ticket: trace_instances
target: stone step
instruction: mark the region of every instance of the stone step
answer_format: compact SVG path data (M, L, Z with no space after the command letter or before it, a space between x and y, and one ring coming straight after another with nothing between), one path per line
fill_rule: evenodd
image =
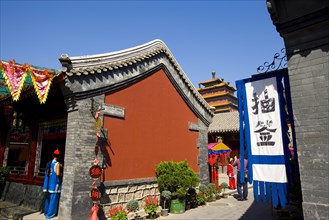
M37 210L34 210L30 208L19 205L6 201L0 201L0 219L12 219L14 220L23 218L23 216L28 215L32 213L37 212Z

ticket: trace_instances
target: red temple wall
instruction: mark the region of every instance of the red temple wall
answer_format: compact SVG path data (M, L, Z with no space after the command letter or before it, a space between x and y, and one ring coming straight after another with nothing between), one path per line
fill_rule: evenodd
M105 103L120 106L125 108L125 118L121 119L105 116L104 119L104 126L108 131L108 139L111 145L108 150L111 160L112 166L107 168L105 172L105 181L114 180L120 180L140 178L155 177L155 165L162 161L178 161L187 160L190 166L198 173L200 168L197 164L197 159L199 152L197 145L198 132L188 130L188 122L198 123L198 118L188 106L171 83L163 70L159 70L146 78L124 89L106 95L105 99Z

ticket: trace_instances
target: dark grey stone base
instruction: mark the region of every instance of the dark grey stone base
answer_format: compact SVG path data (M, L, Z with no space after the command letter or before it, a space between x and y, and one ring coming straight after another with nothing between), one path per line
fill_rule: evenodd
M44 195L42 191L42 187L34 185L28 185L17 183L11 182L7 182L4 188L1 196L0 207L0 219L20 219L24 216L42 210Z

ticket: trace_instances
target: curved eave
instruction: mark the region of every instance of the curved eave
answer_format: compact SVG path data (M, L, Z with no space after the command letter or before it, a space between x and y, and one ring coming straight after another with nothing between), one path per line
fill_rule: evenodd
M218 107L230 105L237 107L239 107L237 105L231 102L223 102L225 103L211 104L211 106L216 107Z
M215 79L212 79L200 82L199 84L204 85L210 84L211 83L216 82L220 83L222 81L218 78L213 78Z
M82 56L70 57L67 55L62 55L59 59L62 65L61 72L65 74L69 77L75 75L77 76L93 74L102 74L100 73L127 67L157 55L157 54L164 53L168 58L187 86L194 96L201 104L207 111L213 117L213 108L204 99L193 85L176 60L168 48L163 41L157 39L148 43L138 46L115 52L100 54L96 55Z
M232 132L236 133L239 132L239 129L220 129L218 130L210 130L207 132L212 133L234 133Z
M229 84L225 82L220 82L222 83L211 86L203 88L198 88L199 93L200 92L202 91L202 92L216 88L225 87L226 87L235 91L236 91L236 88Z
M212 94L206 95L202 95L203 98L207 100L208 99L214 98L217 97L229 96L234 99L237 99L237 97L228 92L223 93Z
M232 108L219 108L214 111L215 114L222 113L231 112L233 109L236 110L238 109L235 109L231 107Z

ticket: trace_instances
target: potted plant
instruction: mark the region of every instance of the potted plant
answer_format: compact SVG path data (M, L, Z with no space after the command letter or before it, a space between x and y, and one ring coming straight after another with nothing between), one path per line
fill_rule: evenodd
M195 173L192 168L189 167L187 161L176 162L170 161L164 161L156 165L156 171L158 186L160 192L167 190L172 193L171 198L170 212L175 213L181 213L185 212L185 197L188 189L192 187L196 187L199 182L199 178Z
M184 213L186 209L185 202L186 204L186 190L182 187L175 191L177 192L172 193L172 197L175 198L171 200L170 208L170 212L173 213L179 214L180 213Z
M139 220L143 218L142 217L138 215L137 211L139 210L139 206L138 201L137 201L133 199L133 200L128 201L126 205L126 208L128 212L134 212L134 218L135 220Z
M228 184L226 182L222 182L221 185L221 186L223 190L223 198L228 198L228 194L225 193L225 189L229 188L228 187Z
M204 193L200 192L198 194L197 192L196 198L197 204L198 206L205 205L206 201L206 199Z
M111 220L125 220L129 219L127 217L127 211L120 205L116 206L115 206L111 208L109 212L109 217L110 215Z
M210 201L211 193L211 192L208 187L204 184L200 184L199 187L199 193L200 193L202 194L205 201L206 202Z
M204 200L204 203L206 203L206 201L207 201L209 197L208 190L207 186L204 184L200 184L199 187L199 194L198 192L199 198L201 195ZM198 204L199 206L199 201ZM200 201L200 198L199 199Z
M145 205L144 210L147 215L148 213L149 218L154 219L156 216L156 214L158 207L159 206L157 197L154 194L153 196L149 195L145 198L145 201L144 199Z
M186 199L186 209L192 208L196 208L197 206L197 194L195 188L189 188L187 192Z
M216 199L220 199L220 194L222 190L222 187L217 185L216 188Z
M165 190L161 192L161 196L163 197L163 209L161 210L161 214L162 216L166 216L168 215L168 211L169 211L167 207L166 209L166 202L170 200L171 196L171 192L167 190Z
M216 201L216 195L217 191L216 186L214 183L209 183L207 187L207 191L208 199L209 202Z
M207 189L207 186L204 184L200 184L199 187L199 192L204 193L206 193Z

